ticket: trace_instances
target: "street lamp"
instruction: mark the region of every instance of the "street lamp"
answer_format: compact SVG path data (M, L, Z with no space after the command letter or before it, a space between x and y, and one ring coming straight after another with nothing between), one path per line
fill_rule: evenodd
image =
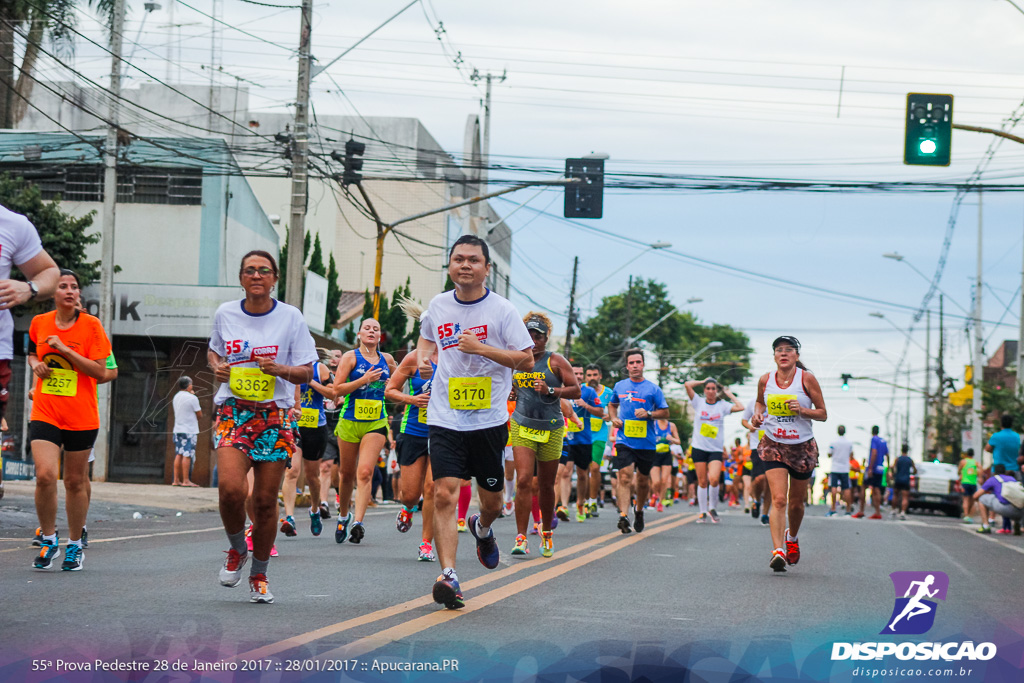
M890 320L882 312L875 311L868 314L869 316L885 320L889 325L902 334L911 342L927 354L927 350L908 333Z
M883 253L881 257L903 263L909 267L926 281L930 284L933 280L915 266L902 255L897 252L890 252L888 253ZM966 316L971 316L971 313L969 312L954 299L951 297L940 288L935 288L940 292L962 311Z
M686 304L691 304L701 302L703 301L703 298L697 297L691 297L686 300Z

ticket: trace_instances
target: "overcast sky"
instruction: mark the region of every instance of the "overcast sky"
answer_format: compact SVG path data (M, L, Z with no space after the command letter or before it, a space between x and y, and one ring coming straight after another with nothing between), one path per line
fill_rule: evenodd
M857 3L775 2L588 1L489 3L472 0L433 0L415 5L331 68L313 82L316 113L417 117L449 152L461 154L466 115L481 112L482 89L468 79L474 69L508 76L493 89L491 162L558 168L564 158L594 151L609 153L608 173L649 172L793 178L909 181L966 179L979 166L991 142L990 136L957 131L950 168L907 167L901 163L906 92L952 93L958 123L996 127L1024 101L1024 14L1008 0L863 0ZM843 394L838 383L841 372L888 377L906 342L902 333L868 313L881 310L896 327L906 329L929 284L908 263L931 277L936 268L953 203L953 194L859 194L607 192L603 218L581 228L532 210L561 215L561 193L544 191L508 221L516 231L512 283L545 307L564 312L574 254L581 258L581 289L596 288L582 303L586 316L602 297L624 289L629 274L662 280L683 310L690 296L704 299L689 307L706 323L727 323L748 332L757 350L755 372L769 370L771 338L792 330L804 344L804 360L821 378L831 419L817 430L824 448L842 421L858 441L889 406L889 390L861 381ZM222 63L225 73L252 81L252 108L282 112L293 98L298 11L226 0ZM1024 196L1014 193L984 196L984 318L1006 324L984 326L987 354L1017 335L1024 226ZM960 308L971 309L979 204L972 194L960 208L941 287L947 294L947 372L960 378L970 354ZM407 4L407 0L316 3L313 54L324 64ZM186 82L205 82L210 52L209 19L178 2L173 19L183 40L171 76ZM134 60L162 79L167 74L168 2L147 19ZM699 267L683 255L894 304L890 307L781 287L737 272ZM1008 141L999 147L983 180L1018 184L1024 163L1024 148ZM94 50L80 45L75 64L87 73L102 73L110 63ZM608 274L658 240L671 242L677 254L649 252L606 280ZM924 352L910 345L911 383L923 385ZM503 214L537 193L525 190L494 206ZM134 40L143 13L140 2L133 5L126 34ZM921 427L921 399L913 398L912 429ZM624 236L632 245L589 230L589 225ZM894 250L907 257L904 264L881 257ZM187 4L209 13L210 1L192 0ZM532 305L518 293L513 299L524 311ZM99 36L95 22L83 20L83 27ZM923 320L913 338L924 345Z

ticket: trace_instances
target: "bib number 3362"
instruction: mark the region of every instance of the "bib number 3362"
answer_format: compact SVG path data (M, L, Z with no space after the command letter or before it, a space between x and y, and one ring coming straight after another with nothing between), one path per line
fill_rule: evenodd
M235 397L245 400L259 402L265 402L273 399L276 382L276 377L264 374L259 368L232 367L230 372L229 385L231 392Z

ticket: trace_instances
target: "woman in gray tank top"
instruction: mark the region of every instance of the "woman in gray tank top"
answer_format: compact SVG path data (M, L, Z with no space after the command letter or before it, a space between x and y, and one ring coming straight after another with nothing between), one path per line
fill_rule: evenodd
M568 361L562 355L545 350L552 323L543 313L530 312L523 319L534 342L533 354L534 366L530 372L516 372L513 376L513 385L517 393L516 408L510 419L510 438L517 475L517 487L515 513L518 533L511 555L524 555L529 552L526 534L534 491L534 475L536 470L537 478L536 488L542 519L542 556L549 557L553 554L552 521L554 516L555 490L554 484L561 456L565 425L562 402L580 397L581 389Z

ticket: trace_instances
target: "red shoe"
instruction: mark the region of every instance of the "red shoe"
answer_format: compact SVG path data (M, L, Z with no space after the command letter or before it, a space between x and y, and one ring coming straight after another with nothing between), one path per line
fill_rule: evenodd
M864 517L864 513L862 512L857 512L850 516L854 519L860 519Z
M786 563L787 561L785 555L779 550L774 550L770 562L770 568L777 573L786 572Z
M657 512L663 512L663 504L661 500L659 500L656 505L656 508Z
M878 520L884 519L883 518L883 516L879 513L875 513L869 517L869 519Z
M800 551L798 541L792 541L788 540L788 527L786 530L786 560L789 565L795 565L799 562L800 556Z

